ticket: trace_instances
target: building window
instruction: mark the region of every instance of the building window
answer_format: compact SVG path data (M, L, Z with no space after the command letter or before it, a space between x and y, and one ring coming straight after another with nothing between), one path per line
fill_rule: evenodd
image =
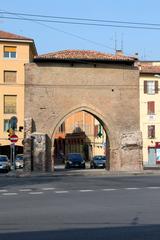
M149 94L154 94L158 93L158 81L144 81L144 93Z
M65 131L65 122L63 122L59 128L59 133L64 133Z
M4 46L4 58L16 58L16 47L10 46Z
M97 137L98 135L98 125L94 125L94 137Z
M4 132L8 132L7 131L10 127L10 119L4 119Z
M150 139L154 139L155 137L155 125L149 125L148 128L148 138Z
M14 113L15 115L16 111L16 102L17 96L15 95L5 95L4 98L4 113L7 114L12 114Z
M17 73L16 71L4 71L4 82L7 83L16 83Z
M155 102L154 101L151 101L147 102L147 114L150 115L154 115L155 113Z

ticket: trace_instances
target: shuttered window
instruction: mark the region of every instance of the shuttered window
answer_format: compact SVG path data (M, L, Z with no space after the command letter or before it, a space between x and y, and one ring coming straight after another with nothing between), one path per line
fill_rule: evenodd
M157 94L158 92L158 81L144 81L144 93L149 94Z
M16 104L17 96L15 95L5 95L4 98L4 112L5 114L9 114L16 113Z
M94 128L94 137L97 137L98 135L98 125L95 125Z
M147 114L150 115L154 115L155 113L155 102L153 101L149 101L147 104L147 109L148 107L147 112Z
M16 47L12 46L4 46L4 58L16 58Z
M158 93L158 81L155 81L155 93Z
M144 81L144 92L146 95L147 91L147 81Z
M4 71L4 82L7 83L16 83L17 73L16 71Z
M150 139L154 139L155 137L155 125L149 125L148 128L148 138Z

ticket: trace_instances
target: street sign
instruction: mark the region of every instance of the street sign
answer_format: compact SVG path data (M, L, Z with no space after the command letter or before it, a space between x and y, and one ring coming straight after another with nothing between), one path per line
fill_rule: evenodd
M13 143L16 143L18 140L18 136L17 135L13 135L10 137L10 141Z

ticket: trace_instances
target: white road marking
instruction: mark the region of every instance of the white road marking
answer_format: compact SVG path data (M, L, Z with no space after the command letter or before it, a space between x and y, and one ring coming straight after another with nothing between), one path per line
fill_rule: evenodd
M46 191L50 190L54 190L56 189L52 187L48 188L50 187L46 188L42 188L42 190Z
M150 189L160 189L160 187L158 186L153 186L149 187L146 188Z
M56 191L54 192L59 194L60 193L69 193L69 191Z
M1 195L7 196L18 195L18 193L4 193Z
M2 190L0 190L0 193L7 192L9 191L5 189Z
M86 189L84 190L79 190L79 192L93 192L95 190Z
M32 191L32 189L19 189L20 192L27 192Z
M120 190L131 190L154 189L156 190L160 189L160 186L149 186L147 187L136 187L120 188L113 188L97 189L85 189L75 190L75 192L78 191L82 193L88 192L99 191L99 190L102 191L106 192ZM50 190L55 190L55 188L51 187L42 188L41 189L42 191L38 191L36 192L35 190L33 193L33 189L25 188L27 189L23 188L25 189L20 189L17 191L21 192L25 192L31 195L37 195L44 194L44 193L43 191L52 191ZM0 194L4 196L12 196L17 195L20 193L12 192L7 192L10 190L4 189L0 189ZM58 191L54 191L54 193L59 194L63 194L71 192L67 190L56 190Z
M28 194L34 195L43 194L43 192L29 192Z
M114 188L109 188L107 189L100 189L103 191L112 191L119 190Z

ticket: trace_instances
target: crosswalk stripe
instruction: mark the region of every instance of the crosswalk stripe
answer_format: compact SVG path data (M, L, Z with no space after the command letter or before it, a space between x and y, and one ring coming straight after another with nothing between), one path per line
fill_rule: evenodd
M83 190L79 190L79 192L91 192L95 190L85 189Z
M5 189L1 189L0 192L0 193L7 192L9 191Z
M32 189L19 189L20 192L27 192L32 191Z
M113 188L109 188L107 189L100 189L103 191L114 191L118 189Z
M4 193L1 195L6 196L19 195L16 193Z
M34 195L43 194L43 192L30 192L27 194Z
M55 191L55 193L69 193L69 191Z
M42 190L47 191L51 190L55 190L55 188L51 187L47 187L49 188L42 188Z

